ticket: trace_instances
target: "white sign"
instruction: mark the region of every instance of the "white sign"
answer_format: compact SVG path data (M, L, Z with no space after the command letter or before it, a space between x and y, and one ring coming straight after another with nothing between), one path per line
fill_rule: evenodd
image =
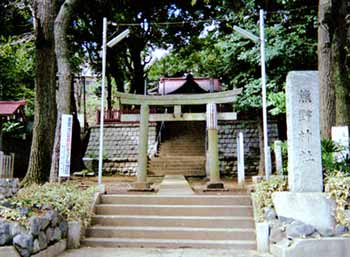
M350 134L349 127L347 126L339 126L337 127L332 127L332 140L337 144L340 146L341 150L340 152L335 153L335 160L340 162L344 160L350 154L349 150L350 146Z
M207 117L207 129L217 129L217 111L216 104L214 103L208 103L206 109L208 110L206 111Z
M72 115L63 114L62 116L61 129L60 151L59 168L59 177L69 177L70 175L70 167L71 151L72 133L72 129L73 119Z

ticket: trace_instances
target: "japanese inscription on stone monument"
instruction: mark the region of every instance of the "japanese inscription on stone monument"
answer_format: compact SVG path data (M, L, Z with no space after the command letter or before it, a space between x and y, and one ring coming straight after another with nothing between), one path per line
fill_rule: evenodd
M287 79L287 90L286 94L287 102L287 117L288 151L288 170L289 190L296 192L321 192L323 189L322 178L321 155L319 109L319 90L318 73L314 71L293 71L288 74Z

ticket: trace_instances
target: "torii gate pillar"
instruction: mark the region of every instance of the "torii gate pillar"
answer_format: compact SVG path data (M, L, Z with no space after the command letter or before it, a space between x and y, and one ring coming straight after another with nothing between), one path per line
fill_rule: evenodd
M218 141L217 116L216 103L207 103L207 122L208 144L208 150L207 159L208 165L206 165L209 169L210 180L207 185L207 189L220 189L224 188L224 183L220 180L219 157Z
M140 120L139 134L138 155L137 180L134 184L134 189L145 190L150 188L150 184L148 183L147 182L147 173L148 151L148 141L149 119L149 107L146 103L141 105Z

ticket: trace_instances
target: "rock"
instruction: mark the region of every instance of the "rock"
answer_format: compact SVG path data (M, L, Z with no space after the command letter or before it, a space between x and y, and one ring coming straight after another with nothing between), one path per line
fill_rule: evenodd
M60 231L61 229L62 238L66 238L67 237L68 229L68 222L64 220L63 219L59 225Z
M19 234L22 233L26 233L26 231L25 227L24 227L18 223L14 222L11 222L10 225L10 232L12 237L14 237Z
M21 233L21 234L16 235L13 240L13 242L16 248L19 252L22 257L29 257L31 254L33 250L33 237L30 235Z
M54 227L57 225L58 220L58 216L56 211L54 210L50 210L43 216L49 219L51 223L51 226Z
M29 209L25 207L20 207L18 210L20 215L23 216L27 216L28 212L29 214Z
M13 204L12 203L8 201L5 201L0 204L0 205L7 208L13 208Z
M42 230L39 234L38 239L39 246L41 250L47 248L48 244L48 241L46 235Z
M322 229L318 230L318 231L322 237L331 237L335 235L335 231L332 229Z
M62 235L61 231L59 227L56 227L54 230L53 236L53 240L56 241L57 241L61 240L62 236Z
M265 208L264 209L264 216L266 221L275 220L277 217L275 210L272 208L267 207Z
M287 237L292 239L295 238L304 238L311 235L315 232L315 228L313 226L299 222L294 222L292 223L287 225L286 230Z
M33 253L36 253L40 251L41 249L40 250L39 240L37 239L35 239L33 243Z
M272 243L276 243L283 240L287 238L285 230L283 227L272 227L270 233L270 242Z
M0 246L6 245L7 244L11 241L12 237L10 229L10 225L9 223L5 221L1 221L0 224Z
M282 192L272 193L272 198L275 209L279 217L293 218L306 224L309 224L315 228L319 231L324 231L329 230L334 231L336 223L335 219L336 213L336 204L334 200L329 198L327 194L321 193L302 193Z
M51 227L48 227L46 230L46 236L48 243L52 242L54 239L54 233L55 229Z
M38 217L34 216L30 217L30 218L28 222L29 224L29 229L30 233L34 235L35 236L37 236L39 233L41 228L40 219Z
M42 231L46 229L50 222L49 218L48 218L44 216L40 217L39 218L40 226L40 230L42 230Z
M281 222L284 224L289 224L295 221L293 218L289 218L281 216L278 217L278 218L280 221Z

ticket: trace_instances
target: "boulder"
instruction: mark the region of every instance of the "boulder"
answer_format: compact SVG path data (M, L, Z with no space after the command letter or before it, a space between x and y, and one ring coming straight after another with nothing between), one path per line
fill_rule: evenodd
M38 238L38 242L39 244L40 250L42 250L46 248L47 248L48 244L48 242L45 232L41 231L39 234Z
M299 222L294 222L292 223L287 225L286 228L286 234L289 239L298 238L304 238L310 236L315 232L315 228L313 226Z
M287 218L291 218L300 222L311 225L319 231L334 231L336 223L335 219L336 209L336 204L334 200L329 198L327 194L321 193L303 193L281 192L277 192L272 194L272 198L275 209L279 218L283 217Z
M0 224L0 246L6 245L7 244L11 241L12 237L10 228L10 224L9 223L5 221L1 221Z
M16 235L13 240L13 242L16 248L22 257L29 257L33 251L33 239L32 235L26 234L21 233L21 234Z
M30 217L28 222L29 224L29 229L30 233L34 235L35 236L37 236L39 234L41 226L40 223L40 219L38 217L34 216L33 216L31 217Z

